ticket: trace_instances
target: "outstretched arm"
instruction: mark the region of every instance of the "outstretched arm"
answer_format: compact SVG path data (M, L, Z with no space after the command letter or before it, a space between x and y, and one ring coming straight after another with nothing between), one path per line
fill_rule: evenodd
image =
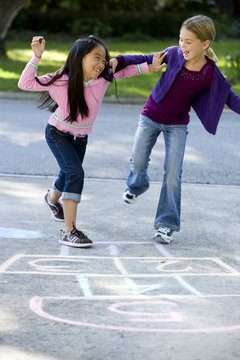
M163 69L167 64L164 61L163 63L165 56L166 58L167 52L161 51L162 52L155 53L152 59L152 63L150 64L149 65L149 71L152 72L157 72Z
M134 55L133 54L131 63L134 64L141 64L143 58L147 58L148 61L146 61L149 65L149 71L151 72L155 72L159 71L166 66L166 65L165 61L163 64L163 61L167 54L167 52L162 51L151 55L146 56L144 55ZM120 56L117 57L110 60L109 66L112 67L113 74L117 69L118 70L117 66L118 67L123 68L128 65L125 62L125 55L124 57L120 55ZM130 58L131 56L132 55L128 56ZM140 61L138 63L137 59L138 60ZM120 60L120 65L119 63ZM150 61L152 62L147 62Z

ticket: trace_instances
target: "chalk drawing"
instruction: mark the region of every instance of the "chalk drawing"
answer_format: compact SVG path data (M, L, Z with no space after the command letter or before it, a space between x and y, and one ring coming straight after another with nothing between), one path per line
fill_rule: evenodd
M231 297L231 304L234 298L238 307L240 298L240 294L234 294L232 295L211 295L199 296L193 295L179 296L181 295L159 297L153 300L152 297L147 297L140 301L139 297L132 298L127 301L118 303L111 303L112 300L108 296L99 298L87 297L72 297L68 296L52 297L40 297L36 296L31 299L29 303L30 309L39 316L55 322L60 322L76 326L80 326L108 330L155 333L216 333L240 330L240 324L236 323L235 315L232 312L232 319L227 319L233 323L229 325L222 324L221 300L225 300L225 307ZM213 299L214 301L209 302L210 310L218 311L219 315L216 321L218 322L217 326L207 326L206 300ZM51 311L57 312L59 302L61 310L64 301L66 301L66 311L69 311L72 302L74 302L73 310L70 318L65 318L48 312L44 307L50 307ZM87 312L84 312L84 305L88 310L89 306L98 308L98 316L102 316L97 324L94 313L92 316L95 322L85 320ZM156 312L155 317L156 321L150 321L153 316L154 312L150 313L142 310L146 305L152 308L157 307L162 309L165 306L169 307L166 312ZM77 316L83 316L84 320L76 320L76 309L81 309ZM135 311L130 310L123 311L118 308L135 307ZM192 321L193 315L197 317L200 311L200 315L196 321ZM189 312L189 304L191 307L191 316L188 316ZM148 326L141 327L142 322ZM168 310L171 308L178 311ZM103 306L99 309L99 304ZM109 314L113 313L112 318Z
M176 272L176 269L168 269L170 268L165 269L165 267L168 267L174 264L178 264L179 262L179 260L161 260L163 261L155 260L144 260L146 259L142 260L142 263L154 263L158 266L156 266L156 270L160 271L175 272ZM188 272L192 270L193 269L192 266L186 266L185 268L181 269L178 268L178 272Z
M236 269L217 258L202 257L196 258L188 258L184 257L174 258L158 257L149 257L91 256L66 256L44 255L35 255L17 254L0 265L0 273L17 274L39 274L65 276L76 276L76 274L81 274L88 277L118 277L153 278L178 276L184 272L184 277L191 276L239 276L240 274ZM91 271L90 265L93 260L95 264L95 268L99 268L98 272ZM146 266L142 268L142 261L146 262ZM205 273L202 269L207 270Z
M117 246L115 245L109 245L109 252L111 256L118 256L119 254L119 250Z
M201 295L201 293L191 285L187 282L180 276L175 275L174 277L186 290L190 291L190 293L198 295ZM164 247L160 244L155 242L154 245L157 250L163 255L166 257L171 258L176 258L170 252L166 251Z
M162 288L162 286L161 284L141 285L137 285L135 281L129 277L125 277L124 280L128 287L128 288L132 290L133 294L141 294L158 289Z
M29 230L13 228L0 227L0 238L20 239L35 239L39 238L46 237L46 235L42 233L38 230Z
M90 285L89 283L89 279L87 277L79 275L76 276L80 286L83 291L84 295L84 296L88 297L92 297L93 295L91 291Z
M62 245L60 247L60 252L59 256L66 256L70 254L70 247Z
M107 256L73 256L69 255L69 248L62 247L59 255L17 254L8 259L0 265L0 273L5 274L40 275L61 277L66 276L75 276L82 295L77 297L71 296L34 296L29 303L30 309L39 316L56 321L77 326L84 326L101 329L112 330L144 332L193 333L207 333L240 330L240 324L237 323L234 310L239 308L240 294L207 295L203 294L186 280L195 277L239 277L240 273L234 268L217 257L175 257L160 244L152 242L122 242L99 242L97 246L105 246ZM157 256L120 256L126 244L133 246L150 245L157 250ZM229 303L230 298L232 312L230 312L227 325L221 312ZM218 314L211 324L212 318L208 316L212 309ZM89 306L96 307L98 314L97 318L94 311L88 313ZM175 294L165 293L169 287ZM78 313L73 309L82 309ZM94 262L94 267L89 266ZM67 306L62 306L65 301ZM191 320L196 318L196 322Z
M123 315L127 315L130 317L129 321L134 322L178 322L183 320L182 316L176 312L170 311L158 312L152 312L152 307L158 305L159 308L162 309L167 306L167 308L172 307L176 308L178 306L174 303L169 301L158 300L160 301L152 300L144 300L144 302L142 301L123 302L117 303L110 305L107 309L118 314ZM145 305L143 306L150 305L151 307L151 311L145 312L141 311L135 312L137 311L120 310L125 307L129 308L130 304L132 308L132 306Z

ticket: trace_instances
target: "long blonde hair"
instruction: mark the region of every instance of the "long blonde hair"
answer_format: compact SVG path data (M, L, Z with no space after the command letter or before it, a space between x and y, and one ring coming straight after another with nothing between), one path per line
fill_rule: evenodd
M204 42L204 41L209 40L211 45L215 38L216 32L214 24L211 18L208 17L203 15L198 15L193 17L189 18L183 22L181 28L185 28L186 30L190 31L196 35L198 39ZM206 54L209 59L216 63L217 63L218 59L212 48L209 46L206 50Z

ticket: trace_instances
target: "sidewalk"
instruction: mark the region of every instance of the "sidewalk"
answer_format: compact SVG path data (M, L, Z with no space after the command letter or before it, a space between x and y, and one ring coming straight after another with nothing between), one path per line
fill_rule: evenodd
M0 360L59 360L64 359L75 360L132 359L157 360L161 359L182 360L238 360L240 353L239 334L240 328L239 301L240 248L239 244L240 216L240 187L183 184L182 203L182 228L170 245L164 246L152 239L154 217L161 183L152 183L150 189L140 197L135 205L128 205L120 199L125 186L124 181L103 179L86 179L83 196L78 212L78 226L95 242L92 249L74 249L58 245L58 235L62 224L54 222L42 198L54 179L50 177L8 176L1 175L0 180L1 213L0 234L1 247L0 262L1 341Z
M238 315L239 305L239 277L240 267L239 238L240 188L233 186L215 186L183 184L182 219L182 231L175 234L175 241L166 247L152 240L154 218L160 185L153 182L148 192L139 198L136 205L127 205L121 199L124 182L116 180L86 179L83 198L78 210L78 226L95 242L92 249L74 249L58 245L58 235L61 224L54 222L43 200L43 195L54 179L48 177L0 176L1 214L0 240L2 244L0 269L1 277L1 301L2 305L0 359L39 359L43 360L64 359L112 359L118 345L116 358L137 360L140 356L147 360L159 359L159 353L172 360L214 359L225 360L227 351L232 350L227 356L228 360L239 360L239 340L240 320ZM127 303L138 316L146 318L132 322L124 317L123 308ZM148 312L164 318L155 322L151 315L145 316ZM45 306L43 311L39 301L55 302ZM169 312L177 319L163 320ZM83 302L78 311L74 305L76 301ZM72 344L63 340L65 331ZM104 313L105 306L116 310ZM68 307L61 306L68 298ZM182 296L186 299L184 307L181 300ZM148 343L144 340L148 332Z
M154 231L153 225L161 183L153 182L147 192L137 199L137 203L130 206L121 200L122 193L125 188L125 182L121 180L95 179L85 179L85 186L82 201L78 209L79 226L89 233L92 238L97 241L113 239L117 241L129 239L129 241L137 240L142 241L151 239ZM224 242L232 247L239 238L236 230L240 223L239 217L240 213L240 187L234 186L220 186L196 184L183 184L182 195L182 230L174 235L176 239L171 247L175 249L190 243L197 246L200 237L204 237L203 242L207 243L214 235L214 242ZM50 217L43 201L43 196L47 188L51 187L52 177L14 176L0 175L1 210L2 215L1 224L8 228L21 228L30 230L38 230L51 236L55 235L58 226Z

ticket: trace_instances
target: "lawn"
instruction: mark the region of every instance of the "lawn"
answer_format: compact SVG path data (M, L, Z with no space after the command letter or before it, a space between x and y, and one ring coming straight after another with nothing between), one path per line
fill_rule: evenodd
M7 42L6 46L7 48L8 59L0 60L0 91L21 91L17 86L18 79L27 62L29 61L32 55L32 51L30 48L30 41L28 42ZM118 93L119 97L128 97L147 98L161 73L148 73L140 76L122 80L117 82ZM59 42L47 41L46 48L38 71L38 75L53 72L62 66L71 47L72 43L68 42ZM161 41L129 43L125 42L115 42L105 41L110 51L110 56L113 57L119 54L145 54L159 51L171 45L177 45L177 42L171 42ZM213 48L219 59L218 67L223 71L225 64L225 59L227 55L232 55L236 49L240 49L240 41L228 40L224 42L215 42ZM114 95L115 91L114 85L110 85L107 91L106 96ZM232 89L240 96L240 84L235 84Z

